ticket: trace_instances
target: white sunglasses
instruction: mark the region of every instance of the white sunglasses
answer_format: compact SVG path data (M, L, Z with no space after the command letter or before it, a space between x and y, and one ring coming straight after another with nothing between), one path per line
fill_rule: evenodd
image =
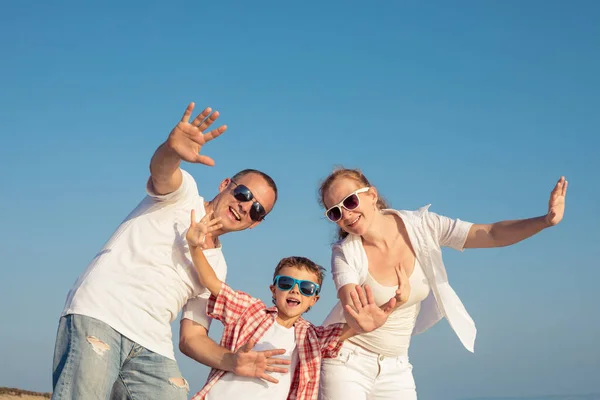
M328 219L333 222L338 222L342 217L342 207L350 211L354 210L359 207L360 203L359 193L367 192L371 187L364 187L353 192L346 196L342 201L326 210L325 214Z

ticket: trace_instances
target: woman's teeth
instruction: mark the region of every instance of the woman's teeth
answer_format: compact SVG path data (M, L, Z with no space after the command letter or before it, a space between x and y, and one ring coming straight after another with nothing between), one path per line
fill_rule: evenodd
M361 217L362 216L358 216L355 220L348 224L348 226L352 226L358 222L358 221Z

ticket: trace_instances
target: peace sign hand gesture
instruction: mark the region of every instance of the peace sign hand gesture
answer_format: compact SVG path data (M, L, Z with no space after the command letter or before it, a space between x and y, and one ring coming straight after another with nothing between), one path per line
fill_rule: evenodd
M202 133L206 130L214 123L219 116L219 111L212 112L210 107L205 109L190 123L189 121L195 105L192 101L188 106L180 121L172 130L167 140L167 144L182 160L193 163L198 163L213 167L215 163L211 157L199 154L204 144L219 136L226 131L227 127L226 125L221 126L206 133Z
M546 221L550 227L558 224L562 219L564 215L565 209L565 201L568 184L568 182L563 175L559 180L552 191L550 196L548 208L548 212L546 216Z

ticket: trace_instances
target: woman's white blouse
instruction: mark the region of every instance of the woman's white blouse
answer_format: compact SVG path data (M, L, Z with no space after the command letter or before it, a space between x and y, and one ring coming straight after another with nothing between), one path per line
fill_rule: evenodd
M407 229L410 241L431 287L431 292L423 302L412 335L424 332L438 322L442 317L446 317L450 325L466 348L473 353L476 334L475 324L457 295L450 286L442 258L441 246L449 247L462 251L472 223L442 216L428 211L429 205L414 211L400 211L389 209L381 211L387 214L395 214L401 217ZM359 235L350 235L332 246L332 275L337 290L348 284L364 285L368 272L368 260ZM326 319L323 325L327 325L345 321L342 305L339 301Z

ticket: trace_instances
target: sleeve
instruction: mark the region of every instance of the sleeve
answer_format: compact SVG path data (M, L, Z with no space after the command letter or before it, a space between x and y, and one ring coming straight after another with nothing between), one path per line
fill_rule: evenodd
M209 330L212 319L208 315L206 311L207 309L208 301L211 293L207 291L198 296L188 300L186 304L184 305L181 319L188 319L198 323L208 330Z
M182 184L174 191L167 194L157 194L154 190L151 177L148 180L146 187L147 194L156 201L163 202L176 202L190 198L196 198L198 195L197 185L193 177L185 170L181 169L182 175Z
M360 279L358 271L348 263L344 254L340 246L338 245L334 245L332 251L331 267L332 269L332 277L337 291L338 290L348 284L360 284Z
M339 323L323 326L319 326L315 327L321 351L322 358L333 358L337 357L338 353L342 346L343 342L339 340L340 338L345 324Z
M243 292L233 290L223 282L221 290L217 296L210 296L206 311L209 316L220 321L225 325L228 325L236 323L244 312L251 306L260 300L254 298Z
M473 224L459 219L453 219L430 212L428 212L427 215L430 229L433 231L437 238L440 246L449 247L462 252L470 229Z

